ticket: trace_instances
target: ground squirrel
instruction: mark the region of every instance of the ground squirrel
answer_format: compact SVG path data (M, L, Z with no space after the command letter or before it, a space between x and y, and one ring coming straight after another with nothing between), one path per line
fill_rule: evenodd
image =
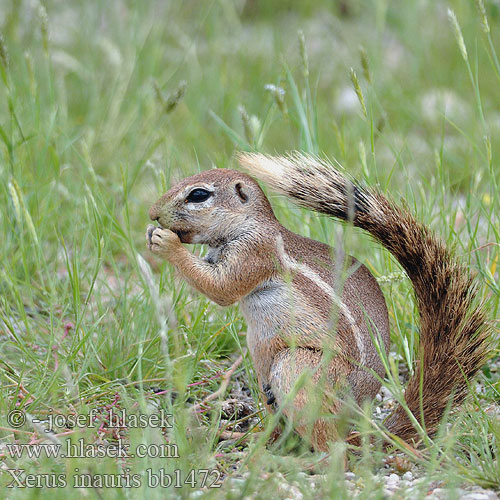
M389 352L389 322L385 299L376 280L364 265L349 256L344 280L339 287L339 263L334 262L332 248L322 243L294 234L279 223L266 196L253 178L241 172L225 169L213 169L188 177L173 187L150 208L150 218L161 226L148 225L146 236L148 247L157 255L172 263L191 285L223 307L238 302L248 326L247 341L262 393L271 412L283 405L283 413L292 419L299 434L308 435L316 449L327 450L329 441L339 438L333 415L340 411L342 395L350 394L357 403L376 396L385 373L379 350ZM277 157L243 152L239 157L240 164L253 175L302 206L341 219L367 231L397 258L412 282L420 313L420 358L405 391L406 404L417 420L430 433L435 431L446 406L460 403L467 392L467 380L475 374L488 356L490 332L486 322L484 308L477 303L474 282L465 267L457 262L445 245L407 211L390 201L375 189L368 189L349 179L324 160L298 153ZM309 428L300 411L312 405L315 396L305 387L287 399L301 373L308 373L312 382L322 381L321 404L322 414ZM418 440L418 433L406 411L400 406L384 421L388 431L406 440ZM202 243L210 248L203 260L189 252L181 243Z

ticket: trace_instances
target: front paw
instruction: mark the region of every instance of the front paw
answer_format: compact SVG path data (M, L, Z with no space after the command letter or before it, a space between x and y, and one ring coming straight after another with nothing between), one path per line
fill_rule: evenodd
M177 234L167 229L160 228L152 225L148 225L146 234L147 246L152 252L161 257L166 258L175 252L178 248L183 246Z

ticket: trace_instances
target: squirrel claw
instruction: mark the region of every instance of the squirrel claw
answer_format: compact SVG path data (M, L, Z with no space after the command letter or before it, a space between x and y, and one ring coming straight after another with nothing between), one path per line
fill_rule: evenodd
M146 237L148 248L151 248L152 243L151 239L154 231L157 227L151 224L150 224L147 226Z
M276 399L275 396L272 391L271 388L270 384L264 384L263 387L263 392L264 394L267 398L266 404L270 406L274 405L276 403Z

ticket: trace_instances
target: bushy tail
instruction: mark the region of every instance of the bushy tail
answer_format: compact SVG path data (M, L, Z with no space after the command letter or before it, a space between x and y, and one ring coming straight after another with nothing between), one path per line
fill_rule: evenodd
M354 225L367 231L396 257L412 281L420 313L420 359L405 391L405 402L419 423L423 413L426 432L434 433L452 396L452 406L460 403L467 393L467 380L475 374L488 357L490 346L490 330L486 323L485 309L476 301L476 285L466 268L457 262L441 240L437 239L428 228L418 221L405 209L397 206L375 190L363 188L343 175L331 165L317 158L297 153L282 157L273 157L260 154L242 153L239 157L240 164L252 174L278 191L287 195L300 205L343 220L350 220ZM418 435L405 410L399 406L385 422L389 431L405 440L417 439Z

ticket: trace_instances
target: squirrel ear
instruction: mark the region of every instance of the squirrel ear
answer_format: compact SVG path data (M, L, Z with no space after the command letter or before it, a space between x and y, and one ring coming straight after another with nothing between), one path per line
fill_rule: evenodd
M246 203L249 199L249 190L247 186L242 182L239 182L235 184L235 190L242 203Z

